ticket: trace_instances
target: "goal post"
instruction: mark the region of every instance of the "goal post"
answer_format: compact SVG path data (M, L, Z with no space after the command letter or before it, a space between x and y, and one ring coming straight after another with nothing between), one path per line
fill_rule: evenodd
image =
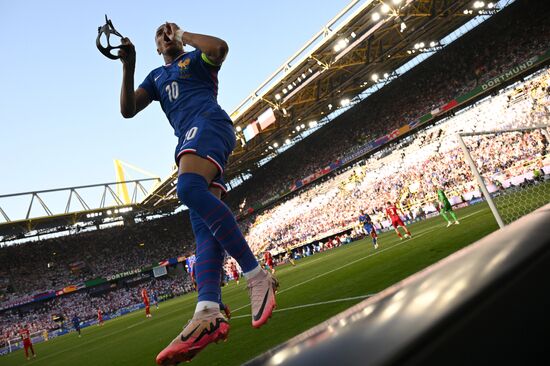
M49 337L49 332L45 329L37 331L30 333L31 342L34 344L39 343L44 341L48 341ZM23 342L20 337L16 337L9 339L7 339L6 344L8 353L10 353L23 348Z
M487 131L464 133L457 134L457 138L464 154L464 158L470 168L472 173L500 228L543 205L550 202L550 125Z

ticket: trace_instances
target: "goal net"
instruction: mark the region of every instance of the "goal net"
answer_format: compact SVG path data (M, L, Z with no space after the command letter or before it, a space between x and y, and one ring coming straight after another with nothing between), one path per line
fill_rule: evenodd
M500 228L512 222L532 211L550 202L550 125L493 131L465 133L458 134L458 139L464 153L465 160L469 165L475 178L479 189L488 203Z
M7 352L9 353L23 348L23 343L20 337L15 337L11 339L7 339L5 347ZM31 342L34 344L48 340L49 336L48 331L44 330L39 330L41 331L30 332Z

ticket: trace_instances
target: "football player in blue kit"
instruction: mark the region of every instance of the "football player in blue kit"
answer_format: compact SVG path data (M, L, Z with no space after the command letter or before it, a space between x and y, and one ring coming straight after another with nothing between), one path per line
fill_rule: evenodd
M266 323L276 305L275 293L278 283L272 275L261 268L243 236L230 209L220 200L222 193L226 191L222 176L228 158L235 146L236 138L231 119L217 102L218 84L218 72L228 52L228 44L219 38L184 31L174 23L167 22L157 28L155 37L158 54L164 58L164 65L153 70L138 87L134 90L134 77L136 56L135 47L128 38L123 38L119 56L123 65L123 76L120 100L121 114L126 118L132 118L153 101L159 102L178 139L175 156L179 170L177 193L181 203L188 207L192 226L196 241L196 278L198 290L198 301L194 315L181 332L156 358L158 365L171 365L190 360L210 343L226 339L229 331L229 324L220 311L219 300L221 295L220 280L223 269L224 251L237 260L247 278L252 311L252 326L257 328ZM193 51L183 50L186 45L193 47Z
M374 249L378 249L377 236L376 229L369 214L365 213L362 209L360 212L359 219L360 224L362 224L364 233L371 236L374 248Z

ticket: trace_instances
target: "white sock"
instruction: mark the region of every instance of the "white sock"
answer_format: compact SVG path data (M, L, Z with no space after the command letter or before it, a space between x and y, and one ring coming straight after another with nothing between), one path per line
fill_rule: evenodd
M208 309L210 309L214 308L219 310L219 303L210 301L199 301L196 306L195 313Z
M248 272L245 272L243 273L245 277L247 280L253 277L261 271L261 268L258 264L255 268Z

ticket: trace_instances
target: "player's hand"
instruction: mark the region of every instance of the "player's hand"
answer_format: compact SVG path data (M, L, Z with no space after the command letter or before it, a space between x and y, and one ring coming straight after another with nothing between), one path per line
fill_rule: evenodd
M183 31L177 24L169 22L165 22L165 33L167 37L171 40L181 41L184 47L186 45L182 38Z
M125 67L135 68L136 54L135 47L129 39L125 37L121 39L121 47L118 52L118 56Z

